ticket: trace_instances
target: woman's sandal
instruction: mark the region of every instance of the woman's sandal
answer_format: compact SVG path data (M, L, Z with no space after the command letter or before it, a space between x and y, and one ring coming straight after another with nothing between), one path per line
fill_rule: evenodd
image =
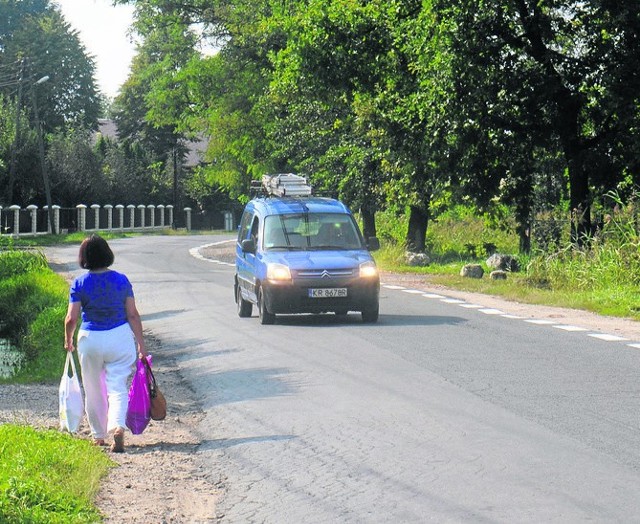
M100 438L94 438L93 440L93 444L96 446L102 447L105 446L105 440Z
M114 441L111 447L111 451L116 453L120 453L124 452L124 428L117 428L114 433Z

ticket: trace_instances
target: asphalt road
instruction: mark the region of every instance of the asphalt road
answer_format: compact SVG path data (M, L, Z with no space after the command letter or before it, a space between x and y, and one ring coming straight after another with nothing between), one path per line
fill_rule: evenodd
M640 522L640 349L540 323L524 322L453 300L383 285L378 324L362 324L358 313L341 320L331 315L279 317L274 326L261 326L257 318L239 319L233 299L233 267L193 257L192 248L230 238L221 236L151 237L111 241L116 257L115 269L125 272L132 281L145 327L163 342L163 351L175 357L186 379L201 399L206 415L200 429L207 436L198 454L212 477L223 482L226 494L218 509L222 522L243 523L586 522ZM73 268L78 247L52 248L49 254L61 270Z

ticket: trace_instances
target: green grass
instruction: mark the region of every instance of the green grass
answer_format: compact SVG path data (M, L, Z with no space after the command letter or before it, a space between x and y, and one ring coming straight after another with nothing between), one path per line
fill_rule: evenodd
M597 237L591 238L586 249L567 244L564 248L550 253L534 252L532 256L517 255L518 239L515 235L494 227L484 218L473 218L457 211L430 224L427 236L427 253L431 259L429 266L417 268L407 266L404 261L405 252L397 225L385 224L383 228L383 248L374 255L382 270L421 275L426 282L455 289L499 296L507 299L526 303L580 309L604 315L640 320L640 238L635 228L635 218L626 214L624 207L620 213L607 222ZM486 266L487 253L483 252L486 244L493 244L499 253L516 255L522 271L509 274L507 280L491 280L488 276L490 269ZM461 268L468 263L480 263L486 274L481 280L460 277ZM384 233L386 231L396 231L395 236Z
M54 430L38 430L25 426L5 424L0 426L0 522L8 524L44 524L93 523L102 521L102 517L92 502L100 486L100 481L114 464L103 452L88 441L74 438Z

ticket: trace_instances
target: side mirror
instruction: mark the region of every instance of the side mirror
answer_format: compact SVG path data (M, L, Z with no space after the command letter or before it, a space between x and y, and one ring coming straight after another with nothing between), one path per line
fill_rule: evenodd
M255 243L253 239L246 239L241 242L241 248L243 252L248 253L255 253L256 249L256 247Z
M367 246L370 251L375 251L380 249L380 243L378 238L376 237L369 237L367 241Z

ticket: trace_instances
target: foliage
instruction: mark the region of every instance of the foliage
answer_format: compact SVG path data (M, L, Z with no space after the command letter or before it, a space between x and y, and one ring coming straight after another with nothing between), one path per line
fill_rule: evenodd
M77 439L54 430L38 431L29 427L10 424L0 425L0 521L8 524L29 523L37 524L90 523L102 521L101 515L91 502L99 487L99 482L113 464L105 454L85 440Z
M513 228L492 220L488 214L484 216L472 207L454 206L447 212L440 215L437 219L433 221L427 235L427 253L434 263L441 264L451 261L474 260L487 257L494 251L513 254L517 252L517 241L512 233ZM383 243L402 247L401 251L393 250L402 258L405 246L403 241L406 235L406 220L404 216L395 212L388 211L378 214L378 225L379 237Z
M15 178L7 176L8 168L0 170L0 194L5 206L16 202L45 204L41 180L34 180L32 175L40 172L39 157L36 147L37 127L34 108L38 107L39 119L46 135L74 128L96 129L101 102L94 78L95 64L81 43L78 35L64 19L57 6L48 0L31 0L20 2L13 0L0 0L0 10L3 14L0 24L0 96L6 100L12 100L11 104L2 103L0 107L1 119L11 121L11 147L15 153ZM9 166L11 154L0 137L0 165Z

